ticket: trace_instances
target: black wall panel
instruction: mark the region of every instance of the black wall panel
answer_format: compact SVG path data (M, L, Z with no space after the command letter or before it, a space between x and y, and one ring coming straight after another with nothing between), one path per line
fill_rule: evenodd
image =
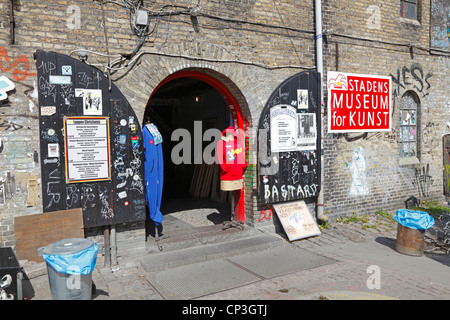
M286 80L272 93L261 114L258 129L258 190L260 202L268 204L317 197L321 186L320 180L321 142L321 123L320 88L319 84L320 78L317 72L310 71L296 74ZM304 113L316 113L315 128L317 131L316 149L299 151L271 152L271 128L270 110L275 106L286 105L295 107L297 114ZM297 93L298 89L308 90L308 99L307 109L298 109L298 98Z
M99 70L71 57L53 52L46 52L39 50L35 55L38 73L39 121L42 181L42 197L44 212L48 212L83 207L84 227L102 226L110 224L145 220L146 211L144 185L142 133L139 121L127 100L114 84L110 86L108 78ZM64 117L85 116L83 98L76 96L75 89L100 89L102 96L101 115L88 115L92 117L109 117L111 180L69 183L66 180L66 170L64 140ZM59 157L49 157L48 144L59 144ZM132 139L138 143L132 143Z

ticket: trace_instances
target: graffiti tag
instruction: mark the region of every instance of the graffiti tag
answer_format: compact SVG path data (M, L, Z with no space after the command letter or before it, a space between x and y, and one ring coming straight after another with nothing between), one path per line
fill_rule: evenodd
M23 81L29 76L35 76L37 73L29 73L30 68L30 64L29 60L25 55L21 55L12 62L5 47L0 47L0 70L3 72L10 72L12 69L12 73L15 80L19 81ZM6 61L7 65L4 64Z

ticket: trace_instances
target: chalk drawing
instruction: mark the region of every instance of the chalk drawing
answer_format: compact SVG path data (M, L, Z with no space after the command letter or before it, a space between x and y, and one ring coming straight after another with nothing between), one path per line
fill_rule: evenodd
M369 194L369 187L367 183L366 168L366 159L364 155L364 151L362 147L357 147L354 151L352 157L352 161L349 166L349 168L352 178L349 195L356 196L366 195Z

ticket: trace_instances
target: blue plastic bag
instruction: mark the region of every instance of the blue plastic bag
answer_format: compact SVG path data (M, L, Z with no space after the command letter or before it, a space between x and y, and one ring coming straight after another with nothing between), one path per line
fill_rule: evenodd
M51 255L44 254L42 255L45 261L50 265L58 272L67 274L86 275L91 273L95 269L98 247L98 246L95 242L93 245L86 249L82 251L74 253L69 254Z
M393 218L399 223L404 226L412 229L425 230L431 228L435 222L433 217L426 212L420 211L416 211L404 209L399 209L395 214Z

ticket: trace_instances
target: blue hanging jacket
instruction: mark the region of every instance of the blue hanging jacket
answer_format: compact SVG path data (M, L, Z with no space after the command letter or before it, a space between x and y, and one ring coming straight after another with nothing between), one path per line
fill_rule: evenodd
M145 149L145 171L144 175L146 191L145 194L148 205L150 218L154 221L156 225L160 225L164 218L160 210L162 196L163 180L163 166L162 141L161 137L156 137L150 132L158 129L153 125L145 125L143 129L143 146ZM158 133L154 135L160 134Z

